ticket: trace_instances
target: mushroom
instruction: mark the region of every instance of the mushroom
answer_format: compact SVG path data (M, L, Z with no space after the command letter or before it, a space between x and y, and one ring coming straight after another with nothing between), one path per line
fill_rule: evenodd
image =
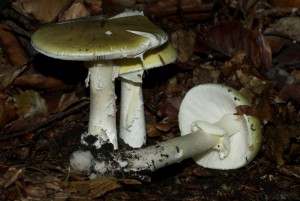
M127 172L152 171L183 160L192 157L199 164L205 167L217 169L232 169L239 168L247 164L254 159L260 148L261 144L261 135L262 129L260 121L256 118L252 116L242 115L235 115L236 111L235 108L240 105L250 105L249 101L238 92L232 88L223 85L215 84L204 84L195 87L188 91L181 104L179 114L179 125L182 136L141 149L126 151L119 150L110 154L109 160L102 152L93 156L87 151L83 151L75 152L71 158L71 166L73 170L78 170L73 161L77 161L77 158L84 154L90 155L93 159L89 164L85 165L90 171L90 177L93 178L102 175L111 175L117 172Z
M85 61L85 65L89 70L87 82L90 82L90 110L88 128L88 132L82 135L81 143L87 145L92 145L97 149L107 142L113 144L114 149L118 149L116 125L116 109L115 102L116 96L114 90L114 81L119 73L119 67L113 63L113 59L132 58L140 58L142 59L144 52L164 44L168 39L167 34L154 24L140 12L126 12L108 19L105 19L96 17L62 22L42 27L33 34L32 39L32 44L34 48L43 54L57 59L70 60Z
M242 167L252 161L258 152L261 146L262 130L261 122L255 117L247 115L234 115L236 112L236 107L240 105L250 105L250 102L244 96L234 89L224 85L216 84L205 84L192 88L186 95L181 104L178 118L181 135L185 135L191 132L193 126L201 128L201 124L206 124L217 125L228 131L229 139L228 143L226 140L227 134L224 135L223 146L217 146L207 152L198 154L192 157L198 164L204 167L216 169L230 169ZM241 129L236 133L232 135L231 130L235 128L236 124L235 120L238 120Z
M141 147L146 142L145 117L144 113L142 88L142 84L143 74L145 70L166 65L175 61L177 54L174 48L169 42L159 47L148 51L144 55L143 61L137 58L135 59L125 59L115 60L115 64L120 67L121 87L120 122L119 135L122 140L128 145L132 147L137 148Z

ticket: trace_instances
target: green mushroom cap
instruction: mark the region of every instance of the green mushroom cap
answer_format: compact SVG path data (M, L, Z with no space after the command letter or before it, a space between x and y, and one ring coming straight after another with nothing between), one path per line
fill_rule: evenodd
M109 19L91 18L62 22L43 26L32 35L32 44L35 49L43 54L57 59L83 61L106 60L125 58L130 58L141 57L145 51L159 46L168 40L167 34L157 26L152 23L148 18L140 14L135 15L123 16L117 16Z

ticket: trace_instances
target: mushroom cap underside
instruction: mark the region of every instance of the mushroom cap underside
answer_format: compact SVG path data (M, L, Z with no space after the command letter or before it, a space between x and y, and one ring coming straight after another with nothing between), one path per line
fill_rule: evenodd
M157 26L152 23L147 17L140 15L108 19L89 18L86 20L82 20L59 23L44 26L35 32L32 37L32 44L34 48L43 54L54 58L66 60L88 61L91 60L107 60L123 58L130 58L139 57L146 51L165 43L168 38L167 34Z
M207 122L212 124L217 122L226 114L236 114L236 107L240 105L250 105L250 102L235 89L219 84L204 84L195 87L188 91L181 104L179 114L179 126L181 131L181 135L185 135L191 132L191 124L198 120ZM261 137L262 130L261 121L252 116L249 116L245 115L241 115L241 130L230 137L230 151L227 157L222 160L219 156L219 152L213 148L192 158L199 164L204 167L215 169L233 169L242 167L252 161L257 154L261 146L262 135Z
M130 73L141 70L149 69L158 67L166 65L172 63L176 60L177 54L176 50L175 49L170 42L163 44L163 45L145 52L142 59L140 58L136 58L132 59L132 58L121 59L115 60L115 64L120 67L120 75L122 76L123 74Z

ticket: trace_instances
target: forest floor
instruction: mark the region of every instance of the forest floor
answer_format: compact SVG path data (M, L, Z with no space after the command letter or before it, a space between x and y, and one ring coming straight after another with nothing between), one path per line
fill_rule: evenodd
M207 200L300 200L300 58L299 54L300 50L300 2L296 0L284 1L235 1L161 0L124 0L120 1L94 0L71 1L67 0L26 1L18 0L13 1L3 0L0 3L0 129L0 200L104 200L159 201L180 200L184 201ZM191 158L161 169L147 175L150 180L144 181L131 177L105 177L89 180L87 176L69 171L69 156L80 147L80 137L87 129L89 109L89 90L84 86L87 70L81 62L55 60L37 53L30 44L30 38L35 31L44 24L69 19L94 15L113 15L126 9L145 11L145 15L169 34L169 40L177 51L178 56L175 63L146 71L143 81L143 92L145 108L147 136L147 146L171 139L180 135L178 124L178 113L181 101L185 95L192 87L206 83L217 83L229 86L239 91L253 103L252 107L242 108L240 113L255 116L262 122L263 127L261 148L254 160L244 167L232 170L216 170L200 167ZM117 107L119 112L120 81L116 80Z

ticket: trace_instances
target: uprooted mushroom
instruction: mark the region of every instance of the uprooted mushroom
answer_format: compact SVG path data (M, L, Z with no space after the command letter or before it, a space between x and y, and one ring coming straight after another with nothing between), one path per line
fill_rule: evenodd
M192 88L185 96L181 104L179 114L179 125L182 136L141 149L129 150L131 151L118 150L110 153L108 158L102 153L92 153L89 151L79 151L72 154L71 161L71 166L73 170L88 173L92 178L104 175L113 175L119 172L124 173L147 171L152 171L183 160L192 157L199 164L205 167L217 169L230 169L239 168L251 162L259 151L261 144L261 124L259 120L253 116L243 115L235 115L236 111L235 108L240 105L250 105L249 101L238 92L232 88L223 85L215 84L204 84ZM89 160L82 160L85 158L89 158ZM76 163L81 160L81 163Z

